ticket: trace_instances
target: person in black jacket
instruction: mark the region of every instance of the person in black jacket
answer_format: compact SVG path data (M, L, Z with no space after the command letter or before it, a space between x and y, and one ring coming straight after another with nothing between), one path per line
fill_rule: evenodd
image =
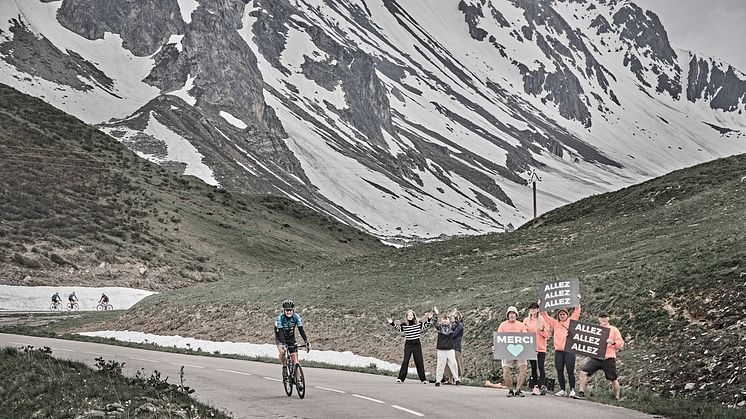
M464 376L464 365L461 350L462 346L461 346L464 330L463 316L455 307L451 313L454 323L461 323L461 328L454 332L453 338L454 340L454 349L458 373L458 377L463 378ZM446 365L444 373L443 384L455 384L455 378L448 365Z
M410 358L414 355L414 361L420 381L424 384L428 383L426 379L420 337L421 333L432 325L433 316L432 312L428 313L428 320L425 322L418 321L416 316L413 310L408 310L405 314L405 321L397 326L390 317L386 320L394 330L405 334L405 340L404 357L396 383L403 383L407 375ZM437 308L433 307L433 310L437 316Z
M435 323L435 327L438 332L437 347L437 355L436 378L435 387L440 386L444 370L447 364L454 376L456 386L461 384L455 357L454 344L454 336L457 332L462 334L463 328L462 323L456 322L451 322L447 314L443 314L440 319Z

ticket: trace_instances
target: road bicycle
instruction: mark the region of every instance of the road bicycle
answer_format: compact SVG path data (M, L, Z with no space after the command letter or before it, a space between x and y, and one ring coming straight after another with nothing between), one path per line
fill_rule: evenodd
M53 301L50 307L51 310L56 311L61 311L63 307L63 306L62 302L58 301Z
M67 306L67 310L70 311L78 311L79 309L79 305L77 301L73 302L68 302Z
M299 398L304 399L306 387L304 374L300 363L296 363L293 367L292 362L292 358L289 352L289 348L301 348L306 347L308 352L308 347L305 343L304 345L286 345L285 353L286 361L285 365L288 372L286 377L283 373L283 383L287 396L291 396L293 391L293 387L295 384Z
M113 306L109 303L99 303L96 308L98 311L105 310L113 310Z

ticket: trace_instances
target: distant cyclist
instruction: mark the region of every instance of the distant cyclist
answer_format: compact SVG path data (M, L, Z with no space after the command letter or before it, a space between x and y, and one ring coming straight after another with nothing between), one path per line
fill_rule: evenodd
M285 349L287 346L294 364L298 363L298 357L295 336L295 328L297 328L306 345L306 350L310 351L310 345L304 330L300 315L294 312L294 303L291 299L287 299L282 304L283 312L278 315L275 325L275 334L279 355L280 362L283 366L283 377L287 379L288 373L286 363L286 358Z
M109 303L109 297L104 293L102 293L102 295L100 299L99 304L106 305Z
M55 292L53 296L51 298L53 303L61 303L61 298L59 294L59 292Z
M68 297L69 303L72 304L78 302L78 299L75 293L76 292L72 292Z

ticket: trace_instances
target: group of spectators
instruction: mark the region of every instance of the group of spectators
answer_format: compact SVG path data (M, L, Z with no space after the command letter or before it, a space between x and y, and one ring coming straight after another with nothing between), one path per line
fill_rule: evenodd
M580 303L571 312L564 308L557 310L553 318L546 312L539 312L539 302L528 305L528 316L522 321L518 321L519 311L514 305L506 309L506 320L500 323L496 332L536 333L536 360L501 360L504 384L487 381L484 386L507 389L509 397L524 397L523 389L527 373L527 365L532 366L529 387L532 395L544 395L548 392L545 368L549 337L553 339L555 367L559 389L554 396L584 399L588 378L595 372L603 370L605 377L610 383L615 398L620 399L620 387L616 366L616 351L624 346L624 341L618 329L610 324L607 311L601 311L598 316L598 323L610 331L604 360L589 358L580 371L580 383L577 393L575 372L576 354L564 351L571 320L579 320L581 312ZM421 333L432 326L438 331L437 346L436 386L443 384L460 384L464 374L464 366L461 351L461 344L464 331L463 315L455 308L448 314L440 315L436 306L426 314L427 321L419 321L413 310L406 311L403 323L397 324L390 318L386 320L396 332L404 332L405 338L404 358L396 381L401 384L406 378L410 357L414 356L414 360L420 382L427 384L420 340ZM513 383L512 370L517 369L517 381Z
M436 347L437 351L436 376L435 385L448 384L460 385L464 370L463 359L461 353L461 344L464 330L463 317L459 311L454 309L449 313L440 314L436 306L426 314L427 320L423 322L419 320L413 310L408 310L405 314L403 323L397 324L390 318L386 320L395 331L404 333L405 339L404 358L397 379L397 383L403 383L406 379L410 359L413 355L419 380L424 384L428 384L425 373L420 337L423 331L431 327L435 328L438 334Z

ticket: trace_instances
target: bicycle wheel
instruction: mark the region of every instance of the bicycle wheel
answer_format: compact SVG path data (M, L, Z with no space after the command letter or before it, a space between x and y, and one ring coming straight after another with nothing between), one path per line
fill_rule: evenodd
M289 369L288 373L288 377L283 377L283 383L287 396L291 396L292 395L293 387L293 382L294 378L291 371Z
M113 306L111 304L107 304L105 308L105 310L113 310Z
M99 311L104 309L104 306L102 304L98 304L96 308L98 312Z
M296 387L299 398L303 399L305 395L305 380L303 371L300 364L295 364L295 370L294 374L295 382Z

